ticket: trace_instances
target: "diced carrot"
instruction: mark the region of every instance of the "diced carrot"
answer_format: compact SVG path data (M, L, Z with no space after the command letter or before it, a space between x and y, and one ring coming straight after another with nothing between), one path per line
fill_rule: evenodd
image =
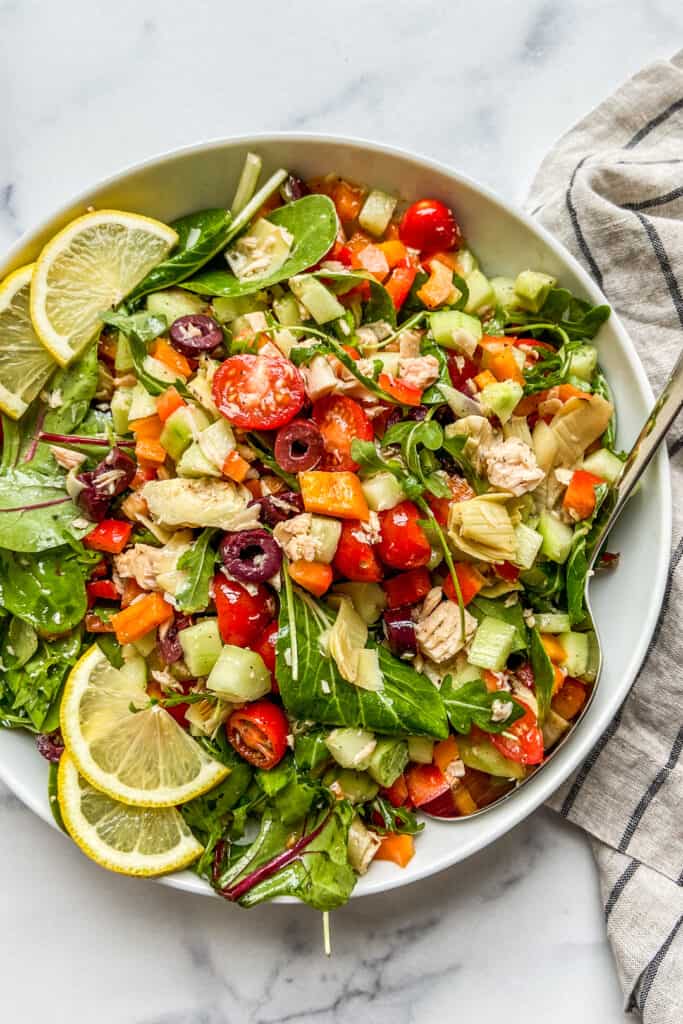
M168 619L173 616L173 609L159 593L150 593L113 616L111 620L118 642L122 644L134 642Z
M544 390L523 397L515 408L514 413L515 416L522 416L526 417L536 412L540 404L548 398L548 391Z
M357 219L363 204L365 193L364 189L341 179L334 186L331 196L342 224L347 225Z
M319 597L327 591L333 582L333 571L330 565L323 563L301 560L297 560L289 563L288 569L290 577L300 586Z
M244 480L244 486L247 488L254 498L259 498L263 496L262 493L261 483L259 479Z
M566 672L557 665L553 665L554 671L554 678L552 690L553 695L559 692L564 684L566 677Z
M566 402L574 397L586 399L590 398L587 392L571 384L566 383L557 386L556 390L559 398L562 402Z
M490 370L484 370L475 376L473 379L479 390L483 390L486 386L497 383L496 379Z
M309 512L338 517L344 519L359 519L365 521L369 520L369 509L359 479L354 473L346 471L335 472L319 471L307 471L299 474L299 480L305 510Z
M484 669L482 672L482 677L488 692L494 692L499 689L497 676L494 672L488 669Z
M524 377L510 348L506 348L501 351L493 353L485 353L482 362L482 366L489 370L498 381L502 381L511 380L521 384L524 384Z
M161 419L157 414L133 420L130 424L130 428L134 435L137 441L146 440L158 441L163 427Z
M595 487L605 482L602 478L584 470L575 470L565 493L562 504L565 510L573 513L577 519L586 519L594 512L596 502Z
M485 585L486 581L482 575L471 563L463 562L455 562L454 567L460 588L464 605L468 605ZM449 572L444 581L443 588L448 598L453 601L457 601L458 599L453 581Z
M453 290L453 283L452 270L439 260L433 259L430 265L430 277L417 292L417 296L428 308L433 309L447 301Z
M135 448L136 457L159 465L164 463L167 455L166 451L158 440L147 439L137 440Z
M181 397L175 387L171 386L162 394L156 399L157 413L161 421L165 422L170 416L175 411L186 404L185 400Z
M192 368L186 357L175 349L164 338L159 338L154 341L151 351L151 355L166 366L172 372L184 378L188 378L192 372Z
M569 676L560 690L553 698L551 704L551 709L567 720L573 719L581 710L587 699L587 689L581 682Z
M384 254L387 260L388 265L392 269L402 261L407 259L408 251L405 245L399 239L394 239L378 243L378 247Z
M450 735L447 739L437 742L434 747L433 754L433 761L441 771L445 773L448 766L454 761L458 760L459 754L457 742L454 736Z
M562 663L565 659L566 653L562 645L555 635L551 634L541 634L540 638L543 646L548 656L553 663L558 664Z
M239 455L237 451L234 450L229 452L224 461L222 467L222 474L235 481L241 483L244 479L249 469L249 463Z
M478 810L478 806L472 797L467 787L461 783L454 791L453 796L455 805L458 811L461 816L466 816L471 814Z
M400 834L389 834L382 837L380 846L375 855L375 860L384 860L392 862L403 868L406 867L414 855L414 841L412 835Z

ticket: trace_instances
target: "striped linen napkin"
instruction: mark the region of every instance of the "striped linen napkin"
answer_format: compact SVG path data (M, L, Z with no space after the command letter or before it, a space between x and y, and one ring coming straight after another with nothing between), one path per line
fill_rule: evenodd
M673 426L668 440L673 482L674 546L663 608L650 648L627 700L579 770L550 801L552 809L589 832L599 871L606 925L625 997L625 1009L641 1013L645 1024L683 1024L683 762L683 630L683 468L679 454L683 446L681 423ZM683 50L670 61L660 61L642 71L562 138L542 164L532 187L528 209L568 247L598 283L630 333L657 394L683 343Z

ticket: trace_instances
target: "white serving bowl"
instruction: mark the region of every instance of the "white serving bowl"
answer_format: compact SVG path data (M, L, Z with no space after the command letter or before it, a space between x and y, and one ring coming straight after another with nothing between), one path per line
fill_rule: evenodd
M0 268L0 280L9 271L36 258L41 247L58 229L91 206L133 211L168 221L201 208L226 206L231 200L245 155L250 149L262 155L266 174L280 165L304 177L332 173L398 193L407 201L436 196L452 206L486 273L513 275L529 267L555 275L563 285L595 304L606 301L594 282L562 245L529 217L464 176L425 158L360 140L311 135L279 134L216 140L157 157L114 176L69 203L14 245ZM430 821L416 843L416 855L405 870L379 862L358 883L354 895L367 895L400 886L440 871L483 848L525 818L557 789L588 753L617 710L632 683L654 631L666 583L671 535L671 496L667 459L663 449L613 534L610 547L623 553L617 570L593 581L592 603L604 650L604 669L589 710L558 754L511 798L481 816L451 824ZM601 361L613 389L619 420L619 444L630 447L651 405L652 393L633 345L614 313L597 338ZM47 822L53 824L46 791L47 769L29 735L2 729L0 733L0 776L18 797ZM163 883L207 896L212 890L189 870L164 879Z

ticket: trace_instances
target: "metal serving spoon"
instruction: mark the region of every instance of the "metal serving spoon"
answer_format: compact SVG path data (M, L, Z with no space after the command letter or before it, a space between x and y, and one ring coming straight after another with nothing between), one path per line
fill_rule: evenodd
M448 817L431 814L421 809L425 816L442 822L455 823L464 821L485 813L512 797L526 782L535 777L566 743L571 737L577 724L586 714L592 702L600 678L603 662L603 656L599 633L592 614L589 590L595 565L609 534L677 415L683 406L683 351L679 357L624 463L620 477L611 490L608 499L611 509L596 537L591 542L591 549L587 554L589 569L586 580L584 598L587 620L595 636L597 655L596 677L586 704L568 732L555 745L539 768L503 796L469 815L461 817Z

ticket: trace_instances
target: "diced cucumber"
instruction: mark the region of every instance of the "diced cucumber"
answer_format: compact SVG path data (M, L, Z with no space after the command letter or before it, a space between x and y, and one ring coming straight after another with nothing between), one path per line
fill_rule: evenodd
M529 570L533 566L539 551L543 542L543 537L536 530L532 529L523 523L519 523L515 528L515 533L517 544L517 553L513 562L523 570Z
M508 658L512 650L516 634L515 626L491 616L485 616L480 622L474 637L468 656L468 662L472 665L500 672L505 666Z
M567 378L567 382L580 390L584 391L586 393L590 393L591 389L591 386L589 382L574 374L570 373Z
M198 314L206 311L206 302L199 296L186 291L180 288L172 288L148 294L146 298L146 308L149 313L166 317L169 327L176 320L182 316Z
M455 685L459 687L467 683L481 678L481 672L477 666L469 664L469 662L464 662L458 666L453 675Z
M138 652L134 655L126 658L119 670L120 674L125 679L126 683L138 686L142 688L146 687L147 683L147 665L145 659Z
M350 598L355 609L365 623L369 625L377 621L386 605L386 596L384 590L378 583L370 582L344 582L334 586L333 593L339 593Z
M575 376L589 382L592 378L597 366L597 350L593 345L583 344L571 353L569 364L569 372Z
M544 613L535 611L534 616L536 626L541 633L560 634L571 630L571 626L570 618L568 614L561 612L552 612Z
M514 284L520 306L524 309L537 314L545 302L551 289L557 283L555 278L546 274L529 270L519 273Z
M402 773L408 761L408 746L405 740L393 738L383 738L378 741L370 760L368 771L370 775L380 786L387 787L391 786Z
M525 778L526 770L524 766L506 758L498 750L488 739L473 740L468 736L458 736L458 749L461 759L467 767L500 777L518 780Z
M292 235L283 228L262 217L251 226L247 234L242 235L224 254L232 271L239 280L257 281L261 278L265 278L280 268L288 258L293 240Z
M114 365L116 371L120 374L128 372L134 369L134 362L129 342L127 336L122 332L118 332L116 352Z
M396 197L377 189L373 189L368 194L359 214L358 219L360 226L372 235L378 238L383 235L390 222L397 204Z
M338 728L331 731L325 741L327 747L334 760L343 768L365 771L368 767L377 743L374 733L358 728Z
M425 764L432 764L433 754L435 741L427 737L417 736L410 736L407 741L408 745L408 752L409 760L416 763Z
M222 642L218 628L217 618L211 617L205 617L195 624L179 631L178 637L183 653L184 659L193 677L207 676L215 664L222 650Z
M498 416L503 425L508 421L523 395L523 387L515 381L507 380L486 385L479 394L479 399L485 410Z
M558 517L548 510L543 510L540 515L538 526L538 531L544 539L540 551L546 558L559 564L563 564L568 558L574 538L574 531L570 526L561 521Z
M493 289L497 306L505 310L517 309L519 306L519 299L515 290L515 283L513 279L501 276L491 279L491 285Z
M447 348L462 352L466 355L471 356L482 337L483 331L481 321L476 317L464 312L455 310L446 310L432 313L429 318L431 332L436 342L440 345Z
M149 656L156 646L157 640L157 632L155 628L137 640L131 645L143 658L147 658Z
M197 443L202 453L217 469L221 470L229 453L235 449L236 444L234 435L230 424L224 419L220 419L204 429L197 438Z
M567 672L571 676L580 678L584 676L588 666L589 654L589 639L588 634L569 631L559 635L558 639L565 652L565 657L561 665Z
M312 516L310 533L317 547L316 561L328 564L334 559L341 535L342 526L339 520L316 515Z
M466 275L466 282L469 290L469 294L465 309L465 313L474 313L486 307L495 305L496 300L494 291L489 280L481 271L477 269Z
M206 680L207 689L215 693L222 699L230 702L239 703L256 700L271 691L271 673L258 653L249 649L226 644L222 648ZM182 637L183 630L178 635Z
M231 297L217 297L212 300L213 311L216 318L220 323L231 323L240 317L253 312L259 312L268 308L265 299L258 297L265 293L257 293L256 295Z
M253 311L237 316L231 324L232 340L251 341L259 332L267 330L269 326L268 321L263 311Z
M362 481L361 486L369 508L373 511L379 512L391 509L405 499L405 494L400 484L394 475L388 472L381 472Z
M289 284L292 291L297 298L310 313L318 324L323 324L343 316L346 311L333 293L317 278L307 275L298 275L290 279Z
M198 442L193 442L184 452L176 464L177 476L192 479L199 479L205 477L214 477L219 478L223 475L217 465L205 456Z
M149 416L156 415L156 402L154 396L149 394L142 384L138 383L133 388L131 394L131 402L128 414L129 422Z
M566 733L569 728L569 722L550 708L547 712L541 727L543 736L544 749L548 750Z
M119 388L115 390L111 400L111 411L114 430L117 435L126 434L129 430L129 414L132 402L133 392L133 388Z
M176 463L190 445L209 424L209 420L204 411L195 406L188 405L179 407L165 421L160 437L160 443Z
M478 269L478 261L472 252L467 249L459 249L457 256L458 264L460 268L461 276L466 279L472 272Z
M611 452L605 448L601 448L584 458L583 463L583 468L592 473L603 478L606 482L612 485L616 483L623 472L624 462Z
M143 361L143 367L144 371L157 379L172 385L177 379L177 374L170 369L166 364L150 355L147 355Z
M283 326L288 327L300 324L300 316L299 305L295 296L291 293L287 293L280 298L273 301L273 311L279 323Z
M255 192L262 167L262 160L259 155L249 152L246 156L230 210L233 217L237 216L252 198Z
M323 778L323 783L327 786L336 785L345 799L354 804L363 803L372 799L376 796L379 790L379 786L367 773L346 769L329 768Z

